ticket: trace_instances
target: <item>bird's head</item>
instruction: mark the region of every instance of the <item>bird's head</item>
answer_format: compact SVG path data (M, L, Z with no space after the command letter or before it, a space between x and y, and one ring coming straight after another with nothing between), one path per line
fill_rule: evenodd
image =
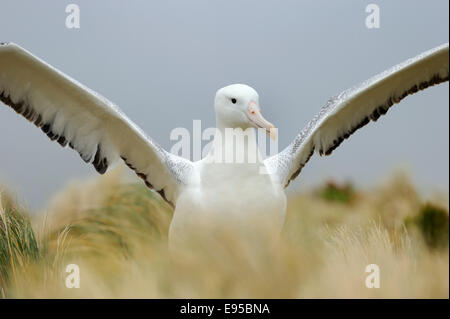
M259 103L259 97L257 92L249 86L242 84L233 84L218 90L215 97L215 108L217 124L227 128L240 128L244 130L252 127L265 129L272 139L276 139L276 131L274 125L266 120L262 115Z

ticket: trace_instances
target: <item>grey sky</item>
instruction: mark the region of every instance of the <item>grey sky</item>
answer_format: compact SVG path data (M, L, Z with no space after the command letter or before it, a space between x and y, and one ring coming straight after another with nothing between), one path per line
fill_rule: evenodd
M176 127L192 128L192 119L201 119L203 128L214 126L213 96L218 88L233 83L246 83L258 90L264 116L279 128L280 149L286 146L306 123L314 116L329 97L389 67L449 40L448 0L420 1L155 1L36 1L2 0L0 4L0 41L15 42L114 102L134 121L166 149L174 143L169 140L170 131ZM370 185L387 176L394 168L406 167L421 190L449 190L449 86L444 84L414 95L391 109L386 116L360 130L328 157L314 156L290 188L297 189L314 185L328 178L353 181L362 186ZM82 162L77 153L53 143L39 130L4 105L0 105L0 183L9 186L29 206L37 208L44 206L47 200L70 180L96 174L93 167ZM65 6L70 3L79 4L81 12L81 28L77 30L65 28ZM381 12L381 29L365 28L365 6L370 3L379 4Z

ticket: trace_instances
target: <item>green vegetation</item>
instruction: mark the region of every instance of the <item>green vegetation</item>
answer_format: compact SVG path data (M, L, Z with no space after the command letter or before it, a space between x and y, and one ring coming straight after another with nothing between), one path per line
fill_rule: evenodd
M26 267L30 264L40 259L41 255L41 251L38 246L37 240L28 218L15 207L11 205L11 200L6 200L3 206L0 198L0 288L2 293L4 293L3 287L8 284L17 282L17 276L20 270Z
M334 182L328 182L325 186L321 187L318 191L319 197L325 200L333 202L340 202L345 204L349 204L353 200L355 199L355 193L354 189L350 183L347 183L341 186Z
M448 211L429 203L428 203L423 206L418 217L415 220L421 231L428 246L432 248L438 248L447 247L449 243L449 218Z

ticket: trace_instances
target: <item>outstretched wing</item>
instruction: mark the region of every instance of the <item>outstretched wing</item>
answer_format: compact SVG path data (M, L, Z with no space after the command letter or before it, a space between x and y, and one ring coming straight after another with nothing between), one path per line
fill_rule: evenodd
M344 91L338 95L330 99L320 111L295 138L293 142L282 151L276 155L266 159L265 164L269 171L278 177L280 183L286 187L290 181L297 177L301 170L316 150L321 155L328 155L346 139L357 130L372 121L376 121L380 116L385 114L391 106L399 102L404 98L428 87L449 80L449 47L448 43L416 56L381 73L358 85Z
M164 150L123 114L116 105L105 98L62 73L14 43L0 43L0 100L40 128L52 140L57 141L63 148L67 145L76 150L84 161L92 164L99 173L103 174L114 161L120 158L144 180L147 186L159 192L166 201L173 205L180 186L185 183L192 169L192 162L173 155Z

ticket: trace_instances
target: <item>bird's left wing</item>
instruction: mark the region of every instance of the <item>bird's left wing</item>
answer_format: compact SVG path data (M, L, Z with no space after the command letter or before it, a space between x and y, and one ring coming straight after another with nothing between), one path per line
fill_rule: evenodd
M68 145L77 151L83 160L92 164L99 173L103 174L113 162L120 158L143 179L148 187L157 191L168 202L173 205L178 191L186 182L192 170L191 162L167 152L145 134L140 128L127 118L113 103L54 68L14 43L0 43L0 100L40 128L51 140L55 140L64 147Z
M399 102L404 98L428 87L449 80L449 47L447 43L416 56L385 71L356 86L346 90L329 100L320 111L295 138L293 142L281 152L264 160L269 172L278 178L279 182L285 187L296 177L316 150L320 155L328 155L354 132L371 121L376 121L380 116L385 114L391 106Z

